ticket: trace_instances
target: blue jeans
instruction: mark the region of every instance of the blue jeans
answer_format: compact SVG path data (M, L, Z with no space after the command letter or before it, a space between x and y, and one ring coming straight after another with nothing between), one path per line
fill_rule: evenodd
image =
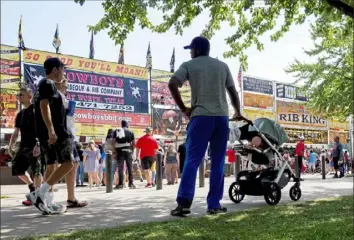
M220 201L223 197L224 183L224 174L225 156L229 131L228 120L228 116L196 116L191 119L187 128L186 151L186 156L182 175L177 197L177 203L186 207L190 207L194 198L197 172L202 160L204 159L208 144L210 142L211 157L210 176L210 187L207 200L208 209L215 209L220 208Z
M80 185L80 182L82 186L84 183L84 165L82 161L79 161L79 165L77 169L76 180L76 184L79 185Z

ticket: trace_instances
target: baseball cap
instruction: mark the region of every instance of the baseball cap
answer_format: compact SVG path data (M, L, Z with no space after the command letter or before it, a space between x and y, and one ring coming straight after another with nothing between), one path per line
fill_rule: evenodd
M184 47L184 49L196 49L209 50L210 48L210 43L208 39L202 36L198 36L198 37L193 38L192 43L191 41L190 45Z
M45 60L44 65L44 69L47 71L45 72L50 72L55 68L65 67L65 64L58 58L49 58Z
M152 128L148 127L147 127L144 132L147 133L151 133L152 132Z
M304 140L304 136L300 136L299 138L300 140Z

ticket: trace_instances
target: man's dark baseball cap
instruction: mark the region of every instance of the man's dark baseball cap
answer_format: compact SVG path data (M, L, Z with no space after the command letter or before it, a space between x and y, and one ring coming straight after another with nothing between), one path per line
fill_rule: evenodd
M208 39L202 36L198 36L193 39L190 45L184 47L184 49L197 49L206 50L210 50L210 43Z
M58 68L65 67L65 64L58 58L48 58L44 63L44 68L46 71L47 72L51 72L54 68Z

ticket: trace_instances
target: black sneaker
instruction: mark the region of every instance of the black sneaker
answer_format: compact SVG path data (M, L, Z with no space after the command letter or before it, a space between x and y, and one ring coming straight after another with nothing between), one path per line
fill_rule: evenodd
M213 209L209 209L208 208L207 213L212 215L215 214L225 213L227 212L227 208L223 207L219 207L221 208Z
M181 205L179 205L173 210L172 210L170 214L172 215L170 216L177 216L182 217L191 213L190 208L185 207Z
M123 189L123 185L118 185L114 188L117 189Z
M133 184L129 184L128 188L129 187L131 189L136 189L136 186Z
M142 177L140 180L140 182L143 182L144 181Z

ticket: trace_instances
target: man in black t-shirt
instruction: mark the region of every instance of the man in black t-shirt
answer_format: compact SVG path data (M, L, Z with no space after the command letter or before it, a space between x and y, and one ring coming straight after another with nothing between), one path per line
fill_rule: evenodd
M116 150L118 167L119 177L119 182L116 188L121 189L123 188L125 179L124 178L124 162L126 162L128 172L129 180L129 188L134 189L136 188L133 182L133 166L132 168L133 163L132 154L135 148L135 137L133 132L128 129L128 121L122 120L121 124L122 128L117 129L115 135L115 146Z
M28 197L37 208L45 214L59 213L67 211L65 206L55 204L51 199L52 195L48 194L49 190L73 168L73 150L72 137L70 132L67 128L66 117L66 110L63 104L63 100L55 85L55 82L61 82L64 76L64 64L57 58L48 58L44 63L44 67L46 74L46 78L41 80L38 84L34 100L37 131L43 154L47 163L47 168L44 179L45 183L34 193L29 194ZM55 170L55 163L59 163L61 165Z
M33 150L36 145L36 136L33 106L31 103L32 97L32 90L28 88L21 88L17 95L18 101L25 107L17 115L15 121L15 129L13 134L12 134L9 146L9 154L13 157L12 164L12 175L20 178L24 182L28 185L30 192L35 191L35 188L39 188L41 184L41 166L39 157L34 157ZM21 139L19 148L14 155L14 149L20 132L21 134ZM21 202L28 207L33 204L28 200ZM27 170L30 170L32 175L34 176L34 183L32 180Z

